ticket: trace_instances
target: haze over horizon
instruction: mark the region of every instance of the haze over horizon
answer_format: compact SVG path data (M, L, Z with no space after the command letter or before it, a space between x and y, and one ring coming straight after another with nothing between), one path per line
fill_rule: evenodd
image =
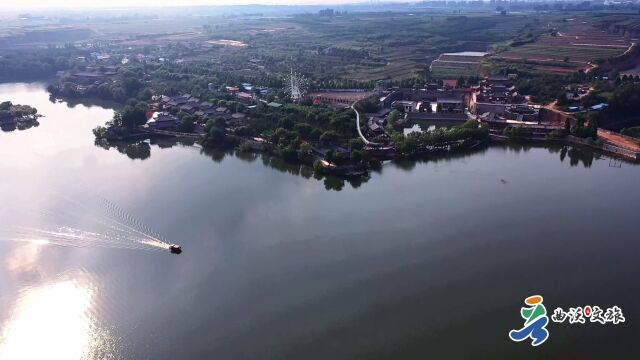
M22 0L17 4L5 4L5 10L51 9L62 8L106 8L129 7L135 8L140 7L160 7L183 6L220 6L249 5L253 4L260 5L334 5L343 4L366 3L371 0L287 0L283 1L273 0L188 0L184 1L170 0L140 0L133 2L129 0L112 0L107 3L82 0L54 0L50 1L34 0ZM405 0L386 0L382 2L410 2Z

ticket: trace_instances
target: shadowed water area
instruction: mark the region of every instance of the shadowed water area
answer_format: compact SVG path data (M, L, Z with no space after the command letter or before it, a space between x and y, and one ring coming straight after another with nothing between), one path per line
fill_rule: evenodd
M618 168L607 158L577 149L495 145L472 153L436 159L387 163L367 181L350 183L337 179L315 179L311 170L259 155L207 152L194 145L164 140L104 147L95 145L91 129L110 119L114 110L86 104L51 103L43 84L1 84L0 99L33 106L44 116L37 127L0 133L0 359L388 359L467 358L637 358L640 258L637 221L640 210L640 166L624 163ZM548 310L588 305L620 306L628 322L621 324L548 324L549 339L538 348L508 340L508 332L524 325L519 313L525 297L541 293ZM182 244L184 252L180 257L145 242L129 228L112 229L114 218L136 229L143 224L161 242ZM61 226L84 232L77 242L69 235L57 243L32 231L59 231Z

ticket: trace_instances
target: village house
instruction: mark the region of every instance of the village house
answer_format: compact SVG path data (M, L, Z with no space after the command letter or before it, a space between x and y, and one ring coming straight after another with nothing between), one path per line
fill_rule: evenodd
M177 117L166 112L161 113L155 113L152 119L147 122L147 126L151 129L164 130L172 130L176 128L180 120Z
M501 75L497 74L499 75L488 75L484 80L487 84L491 86L496 85L506 85L511 83L511 82L514 78L513 76L505 75Z
M96 72L79 72L71 75L70 79L75 83L79 85L89 85L104 82L107 77L105 74Z
M374 132L372 133L380 134L384 133L384 121L386 120L376 117L370 117L367 122L367 125L370 131Z
M443 81L443 88L446 89L452 89L457 87L457 85L458 81L455 79L446 79L444 80Z
M437 98L436 102L439 107L444 111L453 112L463 112L465 108L464 102L462 98Z
M515 120L521 122L538 122L540 109L529 105L523 104L521 105L509 105L506 109L503 116L506 118L504 119Z
M345 89L343 90L327 90L308 94L307 97L311 98L314 105L319 105L323 103L348 107L349 106L358 101L364 100L376 94L375 92L353 89Z
M417 111L418 107L417 106L418 103L416 101L402 100L397 100L399 101L394 101L391 105L392 108L402 108L404 112L408 112L406 113Z
M214 106L213 104L207 101L203 101L205 102L200 103L199 108L201 110L207 110L213 108Z
M407 121L416 121L420 120L425 121L435 121L464 122L468 120L469 118L467 114L463 112L415 112L413 113L407 113L404 120Z
M512 84L508 76L500 75L493 75L487 77L481 82L479 86L473 88L469 107L471 111L476 114L493 113L497 115L502 116L510 105L515 105L526 104L526 98L518 93L517 89Z
M312 151L323 158L326 158L329 152L331 152L335 155L341 154L345 155L350 153L349 149L336 145L326 145L316 144L316 145L312 147Z
M186 104L191 96L188 94L184 94L186 95L170 97L168 101L166 101L166 105L170 108L175 107L179 107Z
M245 92L239 92L236 94L236 98L240 101L247 104L252 103L253 99L253 95L249 93Z
M245 115L241 113L235 113L231 114L228 114L223 117L224 118L227 125L238 125L242 123L245 117Z
M182 111L193 114L197 109L197 105L196 105L192 103L187 103L179 107L180 111Z
M426 110L427 105L431 103L436 103L439 101L447 101L455 107L463 109L468 106L468 103L471 91L467 89L462 89L458 88L454 89L438 89L435 83L433 87L428 85L426 89L398 89L385 96L380 100L384 108L389 108L393 107L393 103L397 101L412 101L417 103L414 111L417 111ZM418 104L422 102L422 106Z

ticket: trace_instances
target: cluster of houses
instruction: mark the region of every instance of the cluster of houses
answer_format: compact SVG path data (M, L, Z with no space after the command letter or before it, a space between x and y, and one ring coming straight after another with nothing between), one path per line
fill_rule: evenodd
M114 66L105 66L98 68L87 68L87 71L79 72L68 75L68 79L75 83L79 85L98 85L112 78L117 75L118 67Z
M400 89L393 91L380 99L383 109L400 109L405 113L404 118L399 121L398 125L408 122L415 121L457 121L462 122L467 121L469 117L466 112L469 100L469 89L463 88L456 88L448 84L441 87L437 83L429 84L423 89ZM379 115L387 115L383 113L369 117L368 123L369 129L374 132L382 132L382 126L385 120Z
M482 80L478 86L472 87L472 91L469 106L471 112L479 116L481 120L489 122L505 122L514 121L526 123L538 123L540 120L540 106L529 105L527 99L524 95L519 93L513 82L518 76L514 74L509 75L491 75Z
M101 66L99 67L89 67L84 71L71 73L64 71L57 72L57 77L58 81L52 87L59 92L63 92L64 88L69 83L73 85L73 89L76 94L81 95L93 92L98 86L111 80L118 74L118 66Z
M86 56L77 56L76 60L84 62L96 61L100 61L109 60L111 57L111 55L105 52L91 52L88 57Z
M383 133L386 122L385 118L392 109L398 109L405 113L404 118L397 121L395 125L402 125L407 122L420 120L433 121L458 121L463 122L468 120L468 115L465 111L467 108L470 94L469 89L461 88L455 88L449 85L440 87L437 83L428 84L424 89L397 89L384 96L380 99L383 109L375 114L368 114L368 118L367 123L369 130L375 133Z
M377 93L360 89L333 89L331 90L318 91L305 95L312 100L313 105L328 104L338 106L349 107L355 102L366 99L376 94Z
M256 87L249 83L242 83L241 87L233 86L225 86L226 91L234 95L237 100L245 104L249 104L253 103L256 99L256 94L263 96L267 94L269 90L267 87ZM215 87L212 83L209 87L211 91Z
M447 81L441 86L435 83L429 84L423 89L396 89L386 94L380 99L383 109L376 114L367 114L368 119L367 124L370 131L381 134L384 130L389 112L393 109L401 110L404 114L403 118L398 120L395 125L399 126L411 121L428 121L461 122L474 118L491 123L495 122L502 123L518 122L523 123L538 123L540 118L540 107L529 105L526 97L519 93L514 84L517 75L491 75L486 77L476 86L460 88Z
M195 116L200 120L199 122L204 123L208 119L222 118L229 125L240 122L246 117L242 113L230 111L227 107L216 105L208 101L201 101L197 98L188 94L177 96L162 96L159 100L152 118L147 124L149 128L160 130L172 130L176 128L179 122L179 118L171 113L184 112Z
M567 112L571 113L575 113L587 111L601 111L607 109L609 105L608 103L600 103L589 107L579 106L571 106L567 108Z
M575 101L581 100L589 94L591 90L589 86L573 86L569 85L564 89L566 89L566 93L565 95L568 100Z
M567 92L566 92L565 96L567 100L572 101L579 101L583 99L588 96L592 89L588 86L574 86L570 85L565 88ZM587 111L600 111L604 110L608 107L608 103L603 102L589 107L579 106L571 106L567 107L567 112L571 113L575 113Z
M503 75L491 75L482 80L478 86L472 88L473 90L469 105L472 112L478 114L489 113L493 113L497 115L503 115L507 108L511 105L519 105L526 104L527 100L523 95L518 92L512 81L515 77L511 77Z
M455 88L451 86L445 86L441 87L437 84L433 83L428 85L423 89L400 89L393 91L389 94L380 100L384 108L394 108L401 107L405 113L433 113L438 112L461 113L466 109L469 97L469 89L463 88Z

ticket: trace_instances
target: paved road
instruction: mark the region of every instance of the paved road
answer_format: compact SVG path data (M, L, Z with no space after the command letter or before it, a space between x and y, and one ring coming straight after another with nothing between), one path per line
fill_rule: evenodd
M361 130L360 123L360 115L358 111L356 110L354 106L355 106L357 102L356 102L351 105L351 109L355 112L357 117L356 124L358 133L360 137L366 145L377 146L383 145L378 143L372 142L366 139Z

